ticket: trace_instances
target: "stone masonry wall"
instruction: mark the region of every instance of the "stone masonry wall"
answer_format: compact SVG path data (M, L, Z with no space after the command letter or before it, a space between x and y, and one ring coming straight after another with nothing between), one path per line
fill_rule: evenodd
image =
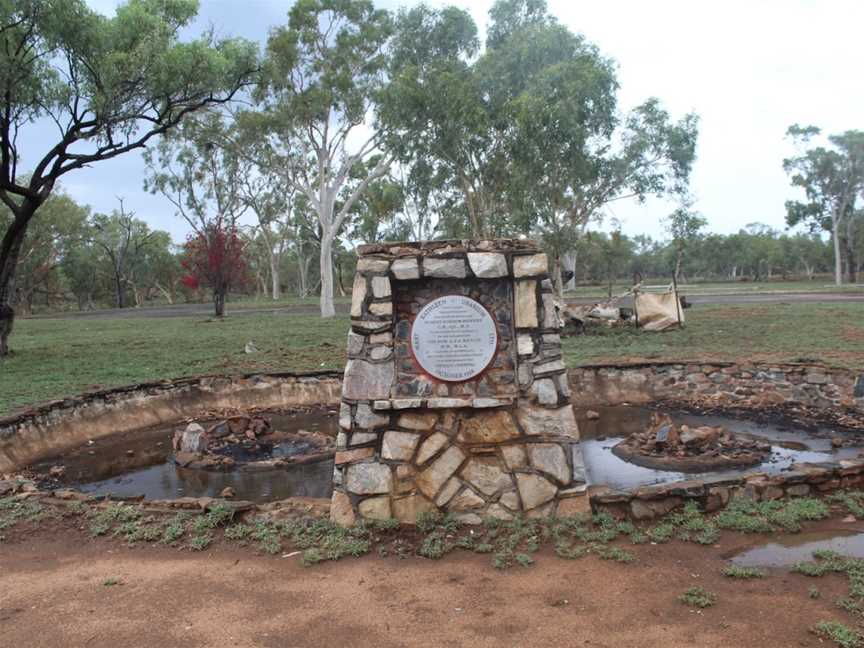
M606 365L584 366L570 371L570 383L574 392L574 405L584 407L630 403L643 403L667 400L682 402L710 402L720 406L750 407L754 408L787 404L837 412L864 413L864 374L813 363L788 363L784 364L693 362L684 364L656 363L632 365Z
M448 511L465 523L477 523L487 516L509 519L517 514L535 515L567 514L585 506L585 474L560 344L560 321L553 298L547 259L531 241L447 241L361 246L352 295L351 324L340 414L331 519L350 526L359 518L380 519L393 517L412 524L422 512ZM424 372L410 351L409 338L413 319L426 303L443 295L466 295L482 303L492 315L498 334L498 348L489 368L470 381L443 382Z

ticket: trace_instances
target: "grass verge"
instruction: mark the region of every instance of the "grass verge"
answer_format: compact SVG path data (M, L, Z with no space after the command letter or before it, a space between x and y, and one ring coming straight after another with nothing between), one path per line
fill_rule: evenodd
M227 318L222 321L198 318L19 320L12 341L14 355L0 365L0 416L18 407L77 394L88 389L105 388L206 373L238 373L264 371L341 370L345 360L345 337L350 323L346 315L324 320L316 316L261 313ZM691 359L788 361L815 360L851 367L864 367L864 304L781 304L750 306L699 306L687 311L687 328L663 333L648 333L630 328L598 328L591 336L565 337L563 345L567 365L628 360L678 361ZM259 351L246 355L243 346L251 340Z

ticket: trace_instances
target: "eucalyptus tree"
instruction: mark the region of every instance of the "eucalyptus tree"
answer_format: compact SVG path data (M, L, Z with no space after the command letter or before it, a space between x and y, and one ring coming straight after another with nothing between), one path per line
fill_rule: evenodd
M403 161L420 160L433 169L434 189L452 198L441 202L441 226L451 234L481 237L502 234L540 234L552 250L555 261L554 275L560 289L561 258L576 248L574 242L608 202L629 198L644 200L650 195L685 194L694 155L698 120L694 114L675 122L656 99L650 99L622 117L617 108L616 66L591 43L558 23L549 13L544 0L500 0L492 6L485 48L481 52L476 27L468 14L452 7L433 9L422 5L400 13L391 52L390 80L379 115L388 128L388 143ZM454 190L461 194L461 207L453 204Z
M830 231L834 250L834 265L835 283L840 286L843 281L843 268L844 246L850 278L854 282L854 261L847 242L854 237L854 229L850 230L856 212L856 202L864 189L864 131L847 131L827 137L827 146L819 145L806 148L821 132L818 127L793 125L788 129L787 134L798 147L798 155L783 160L783 166L793 186L803 189L806 201L786 201L787 222L790 226L805 222L813 229L824 229Z
M125 308L127 290L131 288L137 305L141 305L138 293L134 288L136 284L135 275L141 269L149 247L156 247L161 232L151 230L146 222L136 218L134 213L126 210L124 200L119 198L119 207L109 215L95 214L89 221L90 237L94 245L101 250L110 268L111 281L114 288L114 304L116 308Z
M207 111L187 121L170 135L162 138L157 146L147 150L144 155L148 170L143 186L152 193L162 195L174 206L176 213L186 221L193 233L187 240L187 253L194 261L195 280L206 280L212 289L216 317L223 317L226 297L232 282L238 279L237 265L243 260L242 242L238 235L241 219L250 208L243 191L243 180L251 171L251 162L217 144L225 129L223 115L215 111Z
M17 261L15 291L11 299L14 307L25 313L31 312L37 297L42 296L46 304L62 301L65 289L62 267L63 260L72 248L87 237L89 208L82 206L61 190L57 190L42 206L41 217L32 223L23 242ZM0 204L0 231L9 226L14 218L12 211Z
M673 277L676 282L680 282L683 261L687 249L697 242L703 229L707 224L707 220L700 214L691 209L689 203L686 203L667 216L665 224L667 230L671 237L675 252L675 261Z
M217 40L210 34L191 41L180 41L179 34L197 14L197 0L130 0L116 9L115 17L108 18L90 9L83 0L1 0L0 11L0 200L15 216L0 238L0 356L6 356L15 313L10 304L17 264L28 227L63 175L141 148L157 136L172 129L188 115L206 106L227 102L254 78L257 66L255 46L239 40ZM24 146L36 128L41 132L55 131L55 139L46 152ZM21 164L24 158L34 165L25 177Z
M460 194L465 211L456 220L456 225L463 225L468 236L487 237L500 230L492 220L505 212L499 202L503 197L496 182L505 176L500 172L507 162L502 141L498 136L474 65L481 49L476 24L466 11L452 7L433 9L425 4L399 12L390 52L389 69L390 81L383 94L378 116L380 121L386 128L388 148L413 172L415 163L420 174L411 182L424 182L427 190ZM450 234L462 235L457 229Z
M382 135L370 122L376 99L384 84L385 47L392 30L390 13L375 8L371 0L298 0L289 12L288 24L272 31L267 44L263 81L257 91L260 113L246 116L247 121L256 121L260 130L265 133L273 158L286 169L289 183L302 195L317 215L320 234L319 264L321 281L320 310L322 317L334 317L333 288L333 244L352 212L352 207L370 184L387 173L391 160L390 155L381 150ZM363 173L358 172L373 155L378 161Z

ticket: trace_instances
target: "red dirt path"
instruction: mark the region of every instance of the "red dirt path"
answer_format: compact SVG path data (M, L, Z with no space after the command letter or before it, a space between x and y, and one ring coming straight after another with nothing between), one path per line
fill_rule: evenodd
M847 590L843 578L834 575L815 580L773 569L768 578L743 582L719 576L724 556L761 539L725 534L718 547L677 543L628 547L639 559L628 566L589 557L567 562L544 550L530 568L515 567L503 572L491 568L489 556L456 552L439 561L370 556L304 568L298 558L257 556L250 550L221 545L202 553L150 547L129 548L116 542L90 539L82 533L57 534L56 530L17 537L0 546L0 647L78 646L103 647L284 646L536 646L635 647L826 646L807 631L817 620L836 619L853 625L832 603ZM675 600L684 589L699 585L720 595L716 606L697 613ZM807 596L810 585L818 586L823 596L815 601ZM120 579L121 585L105 586L106 579Z

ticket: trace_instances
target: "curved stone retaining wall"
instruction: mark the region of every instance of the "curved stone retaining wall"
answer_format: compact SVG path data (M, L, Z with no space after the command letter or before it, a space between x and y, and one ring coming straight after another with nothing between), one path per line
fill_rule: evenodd
M569 374L573 405L580 407L590 407L602 405L634 404L664 401L712 403L718 406L751 407L791 404L819 409L843 410L864 414L864 374L817 364L745 364L696 362L687 364L647 363L624 365L587 365L571 370Z
M606 511L618 517L631 517L637 520L646 520L662 516L683 505L687 501L697 501L703 510L710 513L722 509L734 498L744 498L754 501L768 501L790 496L798 497L829 492L837 489L860 488L864 482L864 458L846 461L793 465L793 470L776 475L752 474L741 476L682 481L640 488L633 491L618 491L602 487L590 488L590 500L593 511Z
M91 393L45 404L16 415L0 419L0 473L13 471L39 460L94 439L118 433L160 425L169 425L195 415L199 412L216 409L287 408L318 405L333 406L339 404L341 388L341 374L334 372L305 374L279 374L235 376L209 376L143 384Z

